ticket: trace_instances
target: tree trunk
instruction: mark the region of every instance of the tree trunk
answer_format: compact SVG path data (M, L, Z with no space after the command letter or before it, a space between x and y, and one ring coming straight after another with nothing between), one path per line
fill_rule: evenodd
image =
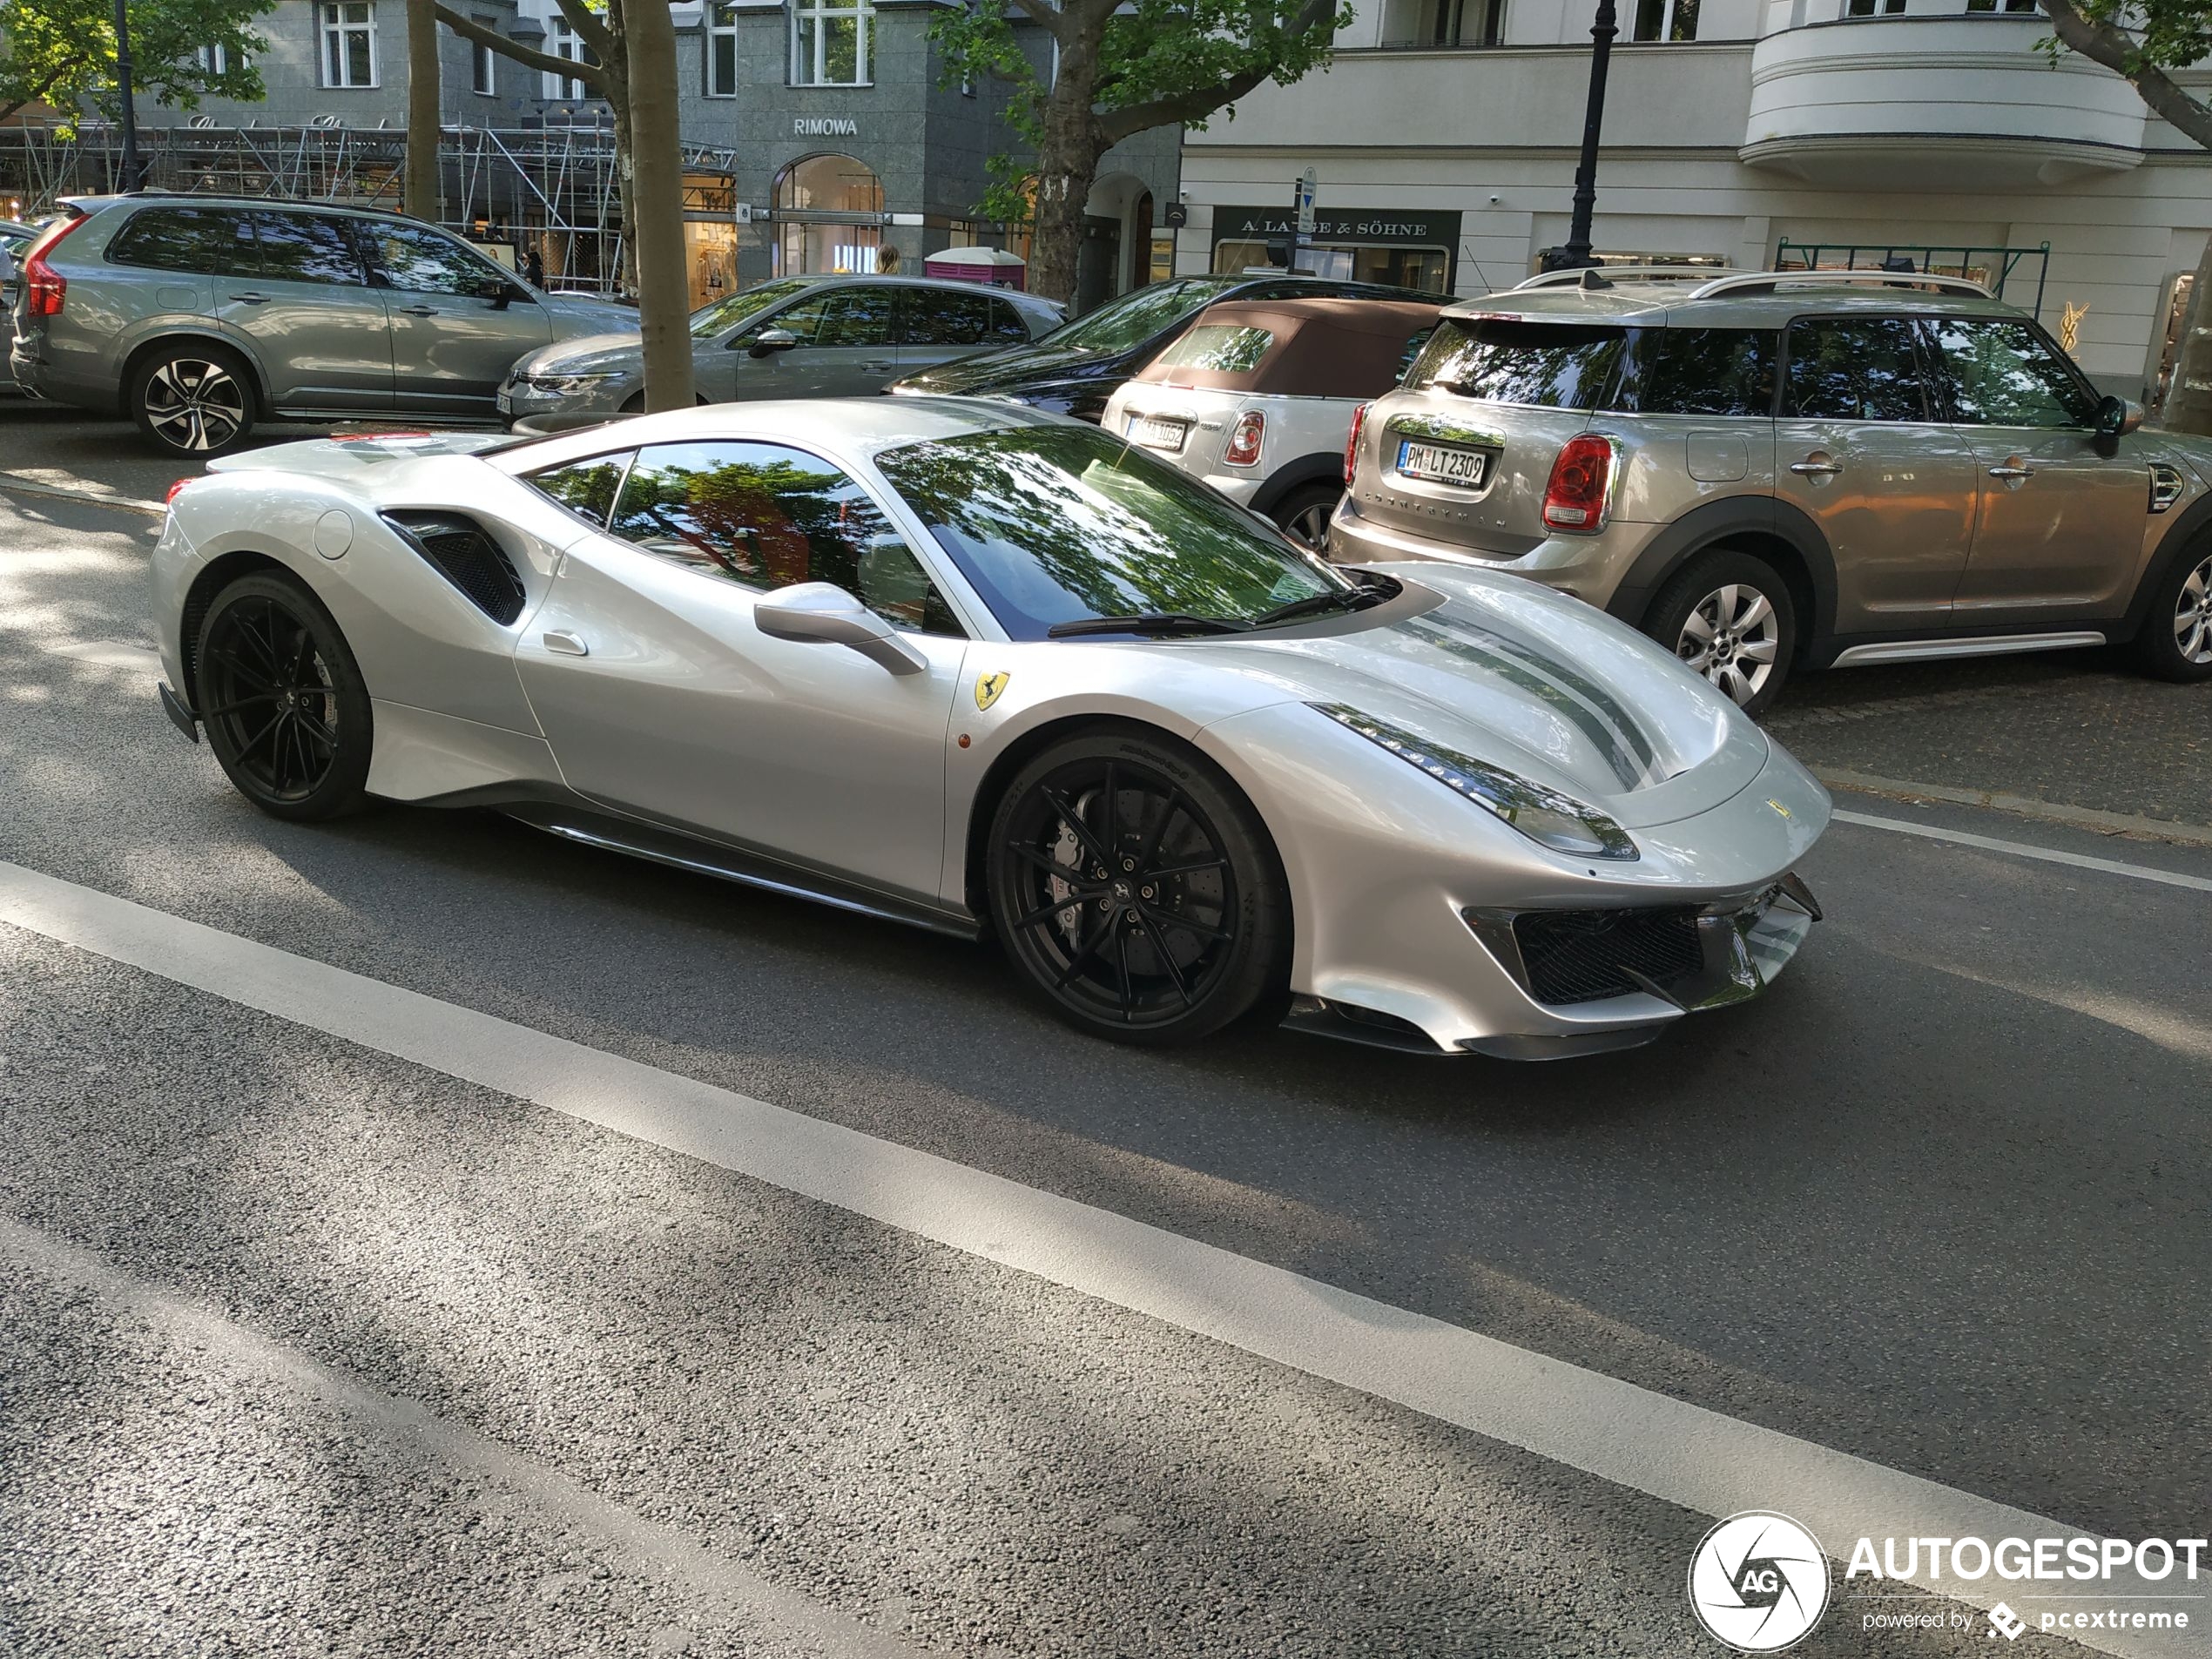
M2171 429L2191 434L2212 435L2212 236L2208 236L2205 252L2196 269L2188 313L2177 344L2174 369L2161 416L2161 424Z
M683 166L678 120L678 82L675 35L668 0L619 0L624 10L630 136L627 150L635 220L628 226L637 258L647 411L691 408L694 396L683 202Z
M605 17L613 51L606 60L612 84L605 91L610 107L617 155L617 179L621 232L615 280L621 292L635 296L638 292L636 241L637 212L631 171L624 158L634 155L631 100L628 91L630 70L629 37L622 4L611 4Z
M1059 72L1048 98L1040 139L1028 285L1028 290L1073 307L1076 290L1085 206L1103 149L1093 111L1098 62L1098 41L1093 32L1060 51Z
M441 105L438 27L435 0L407 0L405 10L408 81L405 163L402 206L407 214L435 223L441 217Z

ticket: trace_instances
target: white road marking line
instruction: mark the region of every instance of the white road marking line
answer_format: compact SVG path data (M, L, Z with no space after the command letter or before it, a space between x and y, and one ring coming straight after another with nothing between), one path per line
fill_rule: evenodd
M838 1207L1420 1413L1707 1516L1779 1508L1845 1554L1858 1536L2089 1537L2061 1523L1693 1405L984 1171L236 936L6 862L0 862L0 921L263 1012ZM2128 1659L2212 1655L2212 1624L2201 1632L2091 1631L2075 1639ZM1920 1588L1984 1608L2018 1592L2015 1584L1919 1579ZM2114 1592L2157 1594L2166 1586L2116 1575Z
M2212 892L2212 878L2200 876L1990 837L1949 828L1838 810L1831 814L1837 821L1964 846L1979 849L2190 889Z
M553 1522L593 1534L624 1566L650 1581L678 1579L697 1593L799 1635L827 1654L860 1659L921 1659L916 1649L843 1616L705 1546L684 1530L656 1522L594 1493L558 1469L411 1402L367 1386L291 1346L245 1327L204 1306L125 1274L98 1257L24 1224L0 1217L0 1251L53 1282L83 1291L220 1366L273 1382L376 1437L412 1446L447 1466L467 1469L531 1501Z

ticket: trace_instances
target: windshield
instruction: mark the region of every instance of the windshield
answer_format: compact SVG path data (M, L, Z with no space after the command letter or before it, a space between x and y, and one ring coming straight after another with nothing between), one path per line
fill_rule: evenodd
M1218 298L1231 284L1218 279L1192 278L1148 285L1047 334L1043 343L1096 353L1112 353L1134 347Z
M691 314L689 327L691 337L698 341L718 338L769 307L794 296L810 285L802 280L790 280L772 281L732 294L703 307Z
M1350 587L1342 577L1200 483L1094 428L1055 425L980 433L900 448L877 455L876 464L1016 640L1043 639L1051 625L1100 617L1163 612L1240 623L1291 602Z

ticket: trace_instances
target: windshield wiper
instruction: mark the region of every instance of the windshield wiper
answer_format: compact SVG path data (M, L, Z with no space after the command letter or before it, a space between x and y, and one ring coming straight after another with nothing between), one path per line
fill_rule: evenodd
M1047 629L1047 637L1060 638L1094 634L1131 633L1152 635L1233 633L1244 631L1251 625L1242 621L1175 612L1146 612L1074 619L1054 624Z
M1342 590L1332 590L1273 608L1251 619L1251 627L1260 628L1306 617L1339 610L1359 610L1391 597L1395 589L1378 583L1363 584Z

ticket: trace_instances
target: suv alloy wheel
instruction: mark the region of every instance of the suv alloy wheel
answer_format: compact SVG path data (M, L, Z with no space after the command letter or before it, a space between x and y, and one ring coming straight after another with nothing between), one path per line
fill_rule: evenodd
M1758 715L1773 704L1794 662L1799 637L1794 604L1786 583L1771 565L1749 554L1722 548L1696 556L1661 590L1646 618L1643 630L1750 714Z

